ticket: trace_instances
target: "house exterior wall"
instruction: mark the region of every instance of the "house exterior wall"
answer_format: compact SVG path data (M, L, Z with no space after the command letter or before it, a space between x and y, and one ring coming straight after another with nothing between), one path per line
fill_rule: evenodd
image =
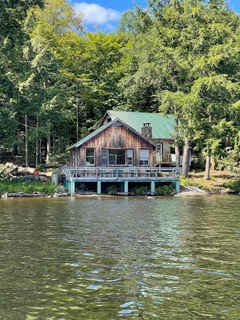
M140 149L145 148L149 150L149 166L154 166L154 146L150 143L143 139L125 126L117 122L86 142L78 148L74 148L70 150L70 162L71 166L77 166L81 167L86 165L85 158L85 153L87 148L91 148L95 149L95 166L102 166L102 149L115 149L119 150L124 149L133 149L133 166L139 166L140 160Z
M149 127L143 127L141 132L140 133L151 141L156 145L157 143L161 143L162 145L162 158L161 162L167 162L171 161L171 155L170 157L171 151L171 146L174 142L174 139L163 138L159 137L155 137L153 138L148 135L145 135L145 131L151 129L151 123ZM107 123L113 119L107 114L106 114L103 119L102 121L102 125L106 124ZM158 161L154 161L155 166L157 162ZM144 128L145 130L143 130Z
M150 140L156 145L161 144L162 144L162 161L169 161L170 159L171 150L171 146L174 142L174 140L172 139L158 139L154 138Z

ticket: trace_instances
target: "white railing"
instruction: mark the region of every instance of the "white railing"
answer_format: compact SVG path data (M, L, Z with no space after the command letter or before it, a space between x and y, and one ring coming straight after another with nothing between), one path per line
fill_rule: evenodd
M154 179L164 177L179 177L182 168L174 167L66 167L68 166L62 168L62 173L65 175L66 179L86 179L90 178L94 179L115 178L113 179L135 178L150 178Z

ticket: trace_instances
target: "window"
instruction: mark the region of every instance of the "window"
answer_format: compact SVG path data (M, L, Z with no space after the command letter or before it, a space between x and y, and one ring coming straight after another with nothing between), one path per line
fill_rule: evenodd
M108 149L104 149L103 147L102 152L102 159L101 164L104 166L108 165Z
M125 149L104 149L103 147L102 152L102 160L101 164L104 166L111 165L125 165L125 158L126 160L125 153Z
M133 165L133 149L127 149L127 165Z
M113 153L110 153L109 156L109 164L114 165L118 164L117 163L117 155Z
M86 159L85 159L86 161L86 165L94 165L95 163L95 149L86 149Z
M109 164L112 165L124 165L125 163L125 150L109 149Z
M148 166L149 162L149 149L140 149L140 166Z

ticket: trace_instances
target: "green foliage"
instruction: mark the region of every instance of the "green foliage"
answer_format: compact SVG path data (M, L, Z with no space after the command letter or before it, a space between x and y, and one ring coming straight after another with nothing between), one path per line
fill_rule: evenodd
M34 192L38 192L46 194L53 194L56 187L57 186L51 183L52 182L43 183L29 179L20 178L16 178L12 180L0 180L0 194L7 193L18 193L22 192L25 193L30 194Z
M155 191L156 195L169 195L173 194L175 190L175 186L171 184L172 185L163 185L156 187Z
M57 185L59 186L55 187L54 192L59 194L63 193L67 193L67 189L62 185Z
M192 184L191 183L190 179L182 176L180 176L180 185L184 186L188 186Z
M72 7L64 0L45 0L34 0L24 1L4 1L0 13L1 30L0 41L1 62L0 67L0 147L12 150L18 155L29 154L30 163L50 162L55 163L66 161L64 154L69 146L95 129L106 110L116 108L125 110L172 113L176 121L176 145L178 146L188 138L196 150L208 156L214 156L223 167L239 168L240 102L239 98L240 74L240 55L239 51L240 35L240 22L239 15L230 10L224 0L209 1L175 0L149 0L147 11L135 6L134 10L124 13L117 34L91 33L83 33L82 16L76 16Z
M236 192L240 192L240 178L236 180L227 181L229 182L224 183L224 187L230 188L231 189Z
M112 186L107 187L107 192L109 195L113 195L117 194L118 190L116 186L114 185L110 185Z
M137 195L144 195L149 194L150 190L149 187L145 186L138 186L140 187L136 187L131 190L131 192L132 192Z
M239 129L239 87L240 83L239 72L239 16L231 10L223 0L211 2L186 0L180 1L160 1L150 0L148 11L142 12L136 9L132 14L135 18L129 32L132 45L126 46L125 55L124 76L120 82L128 105L134 110L143 111L161 111L174 114L176 121L176 132L177 144L186 138L192 141L193 146L199 147L198 151L204 150L206 155L224 159L226 155L226 150L235 148L235 138ZM123 29L125 33L129 26L130 12L123 17ZM144 26L144 28L136 28L136 24Z
M96 128L96 124L108 109L112 109L119 105L121 100L121 93L118 86L118 83L121 76L121 70L120 65L122 54L122 48L124 45L124 41L122 35L106 34L100 32L96 33L87 33L84 38L79 39L78 50L78 55L75 61L75 65L71 67L75 76L81 84L80 90L80 94L77 98L81 107L81 126L87 130L92 130Z

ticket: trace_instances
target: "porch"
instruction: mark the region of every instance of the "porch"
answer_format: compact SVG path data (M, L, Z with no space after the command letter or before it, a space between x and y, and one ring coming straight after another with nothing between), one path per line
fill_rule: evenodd
M148 183L150 184L151 194L155 195L155 183L174 183L175 185L176 192L180 192L180 183L179 178L180 172L180 168L174 167L62 167L62 173L65 177L68 190L71 195L74 195L76 191L76 183L82 183L93 182L97 184L97 194L102 194L102 183L114 183L119 182L122 186L123 193L127 195L129 191L129 183Z

